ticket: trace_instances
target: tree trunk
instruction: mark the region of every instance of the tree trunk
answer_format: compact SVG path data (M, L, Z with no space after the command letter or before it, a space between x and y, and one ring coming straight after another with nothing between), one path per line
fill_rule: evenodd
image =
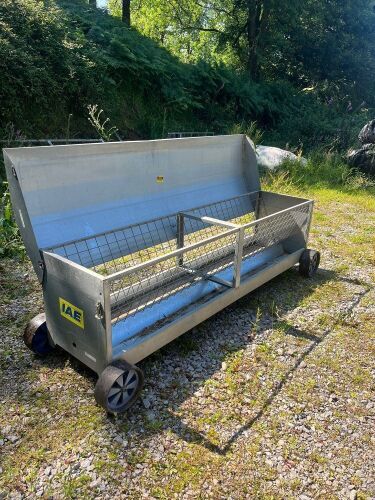
M122 0L122 21L128 25L129 27L130 25L130 4L131 0Z
M253 80L258 81L259 79L259 57L258 53L259 39L262 25L263 9L263 2L260 0L247 0L248 9L247 30L248 53L247 68L249 75Z

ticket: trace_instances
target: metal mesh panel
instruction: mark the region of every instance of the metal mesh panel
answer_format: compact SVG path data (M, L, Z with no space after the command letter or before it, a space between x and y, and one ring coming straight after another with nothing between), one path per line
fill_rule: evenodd
M57 248L48 249L84 266L91 268L100 274L107 276L119 271L126 269L177 249L177 233L178 215L162 218L140 224L129 226L125 228L69 243ZM184 218L184 244L187 245L207 238L225 231L223 227L210 225L192 219Z
M203 281L216 282L224 286L238 286L238 274L235 282L235 273L239 268L238 259L246 260L268 248L282 243L287 252L289 244L302 248L306 241L311 216L312 204L308 202L271 214L277 210L278 203L269 205L261 192L254 192L195 208L185 213L175 214L75 241L50 250L108 277L110 286L112 323L124 321L172 296L181 296L181 292L191 286ZM219 224L223 221L230 222L232 229ZM241 230L244 236L243 245L239 245ZM267 214L263 218L257 219L258 213Z
M257 223L245 228L244 235L244 243L243 254L244 258L254 254L266 248L286 241L292 238L298 239L302 245L305 240L306 242L309 225L311 218L311 214L312 204L307 204L297 207L293 207L282 213L269 216L263 219L259 219Z
M194 215L212 217L220 220L229 221L236 224L245 224L255 220L259 205L262 199L262 192L255 192L253 193L247 193L247 194L196 208L187 212Z
M145 263L145 267L132 271L127 274L111 281L111 289L112 317L115 322L133 316L140 311L157 303L181 291L194 283L214 277L216 273L231 266L233 262L236 240L236 233L227 235L228 230L214 242L203 244L191 250L184 250L182 255L170 257L156 263Z
M90 237L79 239L48 250L67 258L72 261L90 268L103 275L110 275L115 272L134 266L158 256L167 254L177 248L178 214L173 215L122 228ZM261 193L256 192L196 208L186 213L202 216L208 216L237 223L246 223L255 219L254 210ZM222 232L226 229L221 227L203 223L189 218L184 218L184 246Z

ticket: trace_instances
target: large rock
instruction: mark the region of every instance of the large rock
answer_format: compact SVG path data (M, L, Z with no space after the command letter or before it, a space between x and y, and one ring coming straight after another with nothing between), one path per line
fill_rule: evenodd
M358 136L359 141L363 144L365 145L370 144L374 144L375 142L375 120L372 120L366 124L361 130Z
M276 147L262 146L261 145L256 147L256 151L257 155L258 165L268 169L273 170L280 166L285 160L298 161L304 166L307 162L306 158L301 158L290 152Z
M355 150L350 150L347 155L347 160L350 166L354 167L365 173L375 177L375 144L365 144L361 149Z

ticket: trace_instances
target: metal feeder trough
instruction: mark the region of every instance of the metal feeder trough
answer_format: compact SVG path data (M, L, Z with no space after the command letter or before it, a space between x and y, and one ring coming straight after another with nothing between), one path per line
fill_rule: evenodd
M123 412L134 402L142 386L144 374L134 364L261 285L299 262L301 273L307 277L315 273L319 263L319 253L306 248L314 201L261 191L254 145L245 135L234 135L132 142L18 148L4 150L6 169L15 216L29 256L43 288L45 312L32 320L25 330L24 341L34 352L44 355L57 344L100 375L95 390L95 398L108 412Z

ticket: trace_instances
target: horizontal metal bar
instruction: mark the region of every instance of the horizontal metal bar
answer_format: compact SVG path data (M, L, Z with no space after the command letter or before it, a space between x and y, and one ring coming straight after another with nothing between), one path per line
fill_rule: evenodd
M217 277L214 275L208 275L204 273L200 273L200 272L194 269L191 269L185 266L179 266L181 267L186 271L191 274L196 275L206 280L211 281L224 286L231 288L233 287L233 283L230 282Z
M83 143L99 143L104 141L99 138L94 139L22 139L0 140L0 144L19 143L34 143L36 144L53 143L63 144L68 143L76 144Z
M150 266L155 265L171 258L176 257L190 251L210 243L212 243L220 239L235 233L239 230L234 228L217 235L215 235L184 247L154 258L144 262L136 265L124 270L119 271L111 275L104 277L104 280L111 282L143 269Z
M255 226L263 222L272 218L296 209L309 204L313 204L312 203L311 199L301 203L287 208L269 215L253 221L242 226L243 229L247 229L251 227Z
M167 270L155 274L150 278L138 281L136 289L134 284L128 286L122 289L111 292L111 302L112 306L118 306L122 303L128 300L132 300L140 295L144 294L156 288L161 282L166 283L165 277L169 275L171 270L167 268ZM189 262L190 265L198 268L206 263L208 257L210 257L210 263L215 262L215 254L220 253L224 258L228 256L233 249L233 245L226 245L217 250L215 250L197 258ZM180 272L176 269L176 273L172 276L170 281L180 278L183 274L184 270L183 266L179 266ZM254 236L244 237L244 244ZM245 253L246 257L254 252L254 249L250 252ZM264 247L258 246L255 251L259 251ZM232 265L234 261L227 262L227 266Z
M186 212L181 212L179 213L185 217L203 222L208 224L221 226L229 228L237 228L241 227L240 225L226 221L206 216L201 216L203 217L193 215Z
M116 306L128 300L132 300L141 294L146 293L160 285L161 281L164 285L166 282L166 277L170 276L171 270L168 269L159 273L155 273L152 277L147 277L146 279L138 281L136 286L133 284L119 290L111 292L111 304ZM217 249L207 252L204 256L200 256L189 261L189 265L198 269L203 266L217 261L216 255L221 254L221 257L226 258L233 249L233 245L225 245ZM184 273L185 269L180 265L176 269L174 274L170 277L170 281L180 278ZM230 261L227 266L231 265Z
M210 217L204 216L203 218L202 216L202 221L210 224L222 226L229 228L237 228L241 227L240 225L226 221Z

